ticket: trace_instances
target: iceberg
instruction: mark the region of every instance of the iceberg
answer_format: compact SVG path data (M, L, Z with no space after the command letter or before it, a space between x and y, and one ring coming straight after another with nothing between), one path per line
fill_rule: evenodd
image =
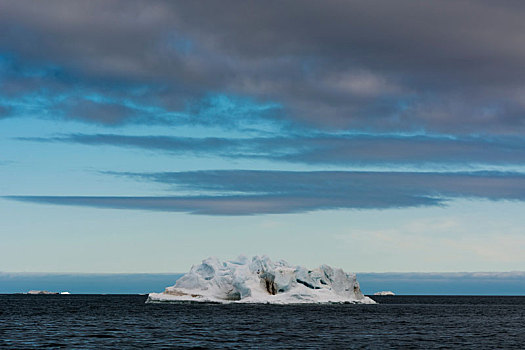
M27 294L34 295L55 295L59 293L55 292L51 292L43 290L31 290L27 292Z
M251 258L240 256L235 260L222 262L214 257L203 260L201 264L192 266L189 272L176 281L175 286L167 287L163 293L150 293L146 302L196 302L219 303L258 303L281 304L326 303L343 303L376 304L373 300L363 295L357 282L355 274L347 273L341 269L323 265L315 269L310 269L300 266L292 266L282 259L274 262L266 256L255 256Z
M395 293L391 291L382 291L374 293L374 296L395 296Z

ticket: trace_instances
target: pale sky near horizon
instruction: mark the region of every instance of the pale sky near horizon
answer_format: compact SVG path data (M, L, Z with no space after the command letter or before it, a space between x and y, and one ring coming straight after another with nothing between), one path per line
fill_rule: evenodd
M448 1L432 2L402 1L291 1L287 2L79 1L0 1L0 144L0 272L183 272L206 257L233 258L240 254L264 254L296 264L315 266L325 263L356 272L525 271L525 21L525 6L522 2Z

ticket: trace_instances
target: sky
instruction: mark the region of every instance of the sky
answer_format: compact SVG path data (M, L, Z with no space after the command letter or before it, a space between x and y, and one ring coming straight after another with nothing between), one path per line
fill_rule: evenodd
M217 1L0 1L0 271L7 273L180 273L209 256L230 259L240 254L264 254L302 265L329 264L359 273L525 271L525 4L521 1L450 0L436 1Z

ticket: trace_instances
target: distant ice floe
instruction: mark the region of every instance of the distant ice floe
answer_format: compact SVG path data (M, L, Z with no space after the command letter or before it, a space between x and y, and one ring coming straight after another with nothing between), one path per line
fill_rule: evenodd
M54 295L58 294L57 292L53 292L42 290L31 290L27 292L27 294L36 295Z
M394 296L395 294L394 292L390 291L382 291L374 293L375 296Z
M273 263L267 256L249 258L245 256L240 256L235 260L223 262L213 257L203 260L201 265L193 265L188 273L176 281L175 285L167 288L161 293L150 293L147 302L198 302L221 303L259 303L282 304L326 303L343 303L376 304L373 300L363 295L357 282L355 274L345 272L341 269L324 265L311 270L301 266L293 266L282 260Z
M27 292L27 294L34 295L68 295L71 293L66 291L59 292L61 293L56 292L52 292L44 290L31 290Z

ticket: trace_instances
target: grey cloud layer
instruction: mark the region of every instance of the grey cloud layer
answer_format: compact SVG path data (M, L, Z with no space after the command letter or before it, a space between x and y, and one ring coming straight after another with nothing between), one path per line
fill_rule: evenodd
M298 136L255 138L197 138L158 136L135 136L108 134L71 134L48 138L20 138L25 141L74 143L97 146L107 145L122 147L128 147L165 152L176 154L214 155L233 158L256 158L312 164L334 164L338 165L351 164L404 164L421 165L425 163L456 164L467 165L471 163L525 165L525 140L518 137L450 137L374 135L341 135L319 134L311 136Z
M175 191L188 190L196 191L202 195L192 196L138 197L57 196L12 196L7 198L15 200L37 203L95 207L104 208L183 212L194 214L219 215L243 215L296 213L317 210L348 208L359 209L379 209L442 205L452 198L482 198L492 200L525 200L525 174L483 172L475 173L402 173L380 172L303 172L230 170L228 171L208 171L140 174L132 173L116 173L121 175L148 181L152 181L174 186Z
M354 128L366 130L430 130L452 133L494 133L523 134L525 130L525 4L521 1L448 0L435 2L410 0L388 1L237 1L214 2L194 1L51 1L41 2L19 1L1 1L0 22L0 48L31 64L46 63L59 65L61 74L49 74L44 78L13 73L2 87L12 94L37 91L43 85L56 93L63 93L72 87L118 100L130 97L138 103L160 107L169 111L179 111L189 103L193 104L210 91L251 97L263 101L273 101L283 105L285 113L274 118L287 118L299 124L327 128ZM137 117L110 104L100 104L98 110L88 104L85 109L66 112L86 120L111 124Z
M177 1L0 1L0 119L20 115L69 118L111 126L128 123L218 126L240 130L248 126L272 124L279 136L238 139L76 134L23 140L131 147L174 153L255 158L312 164L414 165L423 167L428 163L448 164L523 165L525 150L525 3L521 1L450 0L436 1L399 0L341 1ZM377 173L325 172L209 171L153 174L120 174L200 193L196 196L179 195L160 197L10 197L22 201L96 207L172 211L217 215L240 215L301 212L324 209L351 208L391 208L443 204L452 197L524 200L524 175L504 173ZM336 135L335 131L357 130L361 135ZM422 134L447 136L405 136Z

